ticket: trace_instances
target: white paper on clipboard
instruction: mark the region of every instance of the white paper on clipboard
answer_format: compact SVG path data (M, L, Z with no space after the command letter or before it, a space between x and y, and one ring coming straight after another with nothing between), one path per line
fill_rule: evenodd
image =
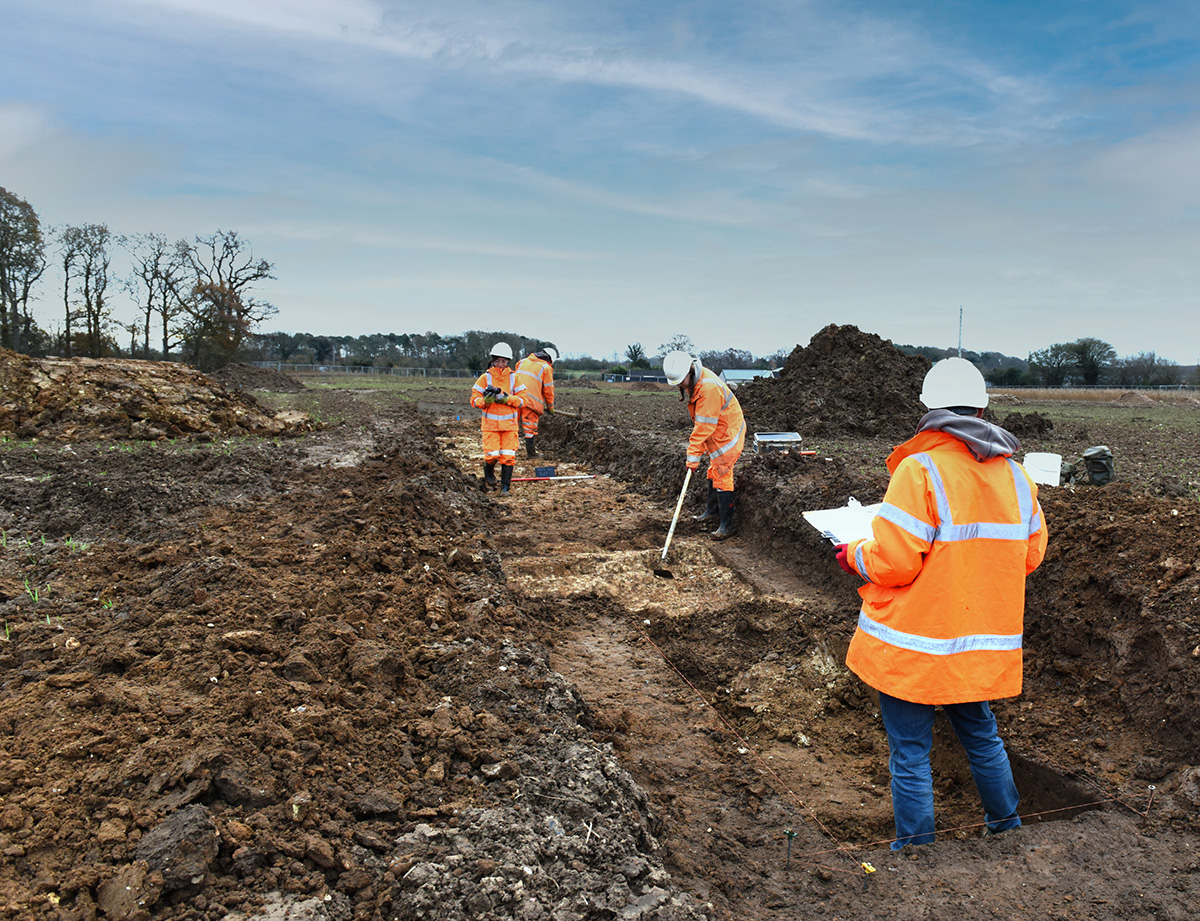
M824 536L836 544L847 543L852 540L873 538L871 522L883 503L864 506L851 496L846 506L839 508L803 512L803 517Z

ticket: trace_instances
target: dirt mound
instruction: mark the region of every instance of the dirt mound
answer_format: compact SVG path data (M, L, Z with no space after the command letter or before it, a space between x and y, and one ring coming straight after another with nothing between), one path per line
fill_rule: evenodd
M1114 402L1124 405L1149 405L1154 403L1155 401L1144 393L1133 391L1122 393L1120 397Z
M124 360L33 358L0 349L0 434L49 440L153 440L180 437L203 438L216 436L296 434L314 429L314 423L304 414L288 412L272 415L247 394L227 391L210 377L179 363Z
M648 381L636 381L631 383L628 387L629 391L650 392L654 392L665 391L671 389L671 385Z
M579 378L568 378L561 381L556 382L556 386L570 388L598 390L600 387L598 383L589 379Z
M1025 414L1014 412L1006 415L997 423L1002 427L1019 438L1024 438L1044 435L1054 429L1054 422L1048 417L1036 412Z
M789 356L778 378L760 378L742 385L737 392L751 431L797 431L807 438L811 435L836 435L885 436L899 439L909 436L925 410L919 400L923 377L931 365L923 356L908 356L877 335L861 332L857 327L829 325L814 335L807 348L797 346Z
M275 369L261 368L243 363L237 363L228 365L213 373L212 377L222 384L226 389L233 390L240 389L269 391L283 393L296 393L307 389L303 382L293 376Z

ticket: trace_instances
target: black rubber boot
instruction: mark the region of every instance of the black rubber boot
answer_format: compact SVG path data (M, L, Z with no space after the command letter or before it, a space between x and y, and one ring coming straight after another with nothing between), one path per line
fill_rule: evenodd
M720 527L711 533L710 537L714 540L723 540L735 534L733 523L734 491L718 491L717 497L720 520Z
M718 491L713 487L711 479L708 484L707 504L704 510L697 514L692 516L693 520L700 522L710 520L718 517L719 513L718 502Z
M489 487L494 488L497 484L497 479L495 475L495 463L485 464L485 478L484 476L485 487Z
M509 494L514 468L512 465L503 465L501 469L501 485L500 494L505 495Z
M536 448L536 437L525 437L525 445L527 457L532 458L538 457L539 454Z

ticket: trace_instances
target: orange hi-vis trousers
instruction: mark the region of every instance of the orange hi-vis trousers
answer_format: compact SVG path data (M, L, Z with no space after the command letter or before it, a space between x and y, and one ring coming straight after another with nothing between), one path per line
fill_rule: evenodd
M482 437L485 464L491 464L498 463L503 466L514 466L517 452L518 434L515 429L504 431L493 431L483 430Z

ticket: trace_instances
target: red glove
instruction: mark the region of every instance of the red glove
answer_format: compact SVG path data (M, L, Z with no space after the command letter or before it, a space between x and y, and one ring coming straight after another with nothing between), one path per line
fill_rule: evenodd
M840 544L836 546L836 560L840 568L844 571L851 574L858 574L847 558L848 544Z

